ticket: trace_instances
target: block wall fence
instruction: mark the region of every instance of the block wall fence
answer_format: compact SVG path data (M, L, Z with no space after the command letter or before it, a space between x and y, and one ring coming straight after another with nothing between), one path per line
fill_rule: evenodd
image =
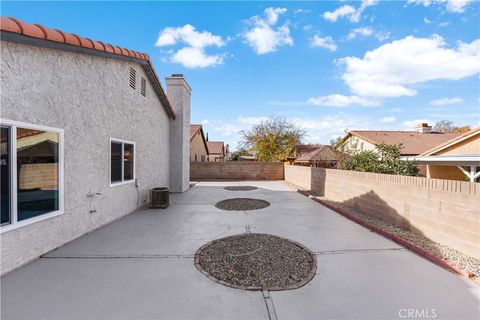
M340 202L389 221L403 228L425 236L434 241L444 244L475 257L480 258L480 183L381 174L285 165L285 180L301 189L305 189L334 201Z
M231 161L227 162L190 162L190 181L233 180L284 180L284 167L283 163L277 162L254 162Z

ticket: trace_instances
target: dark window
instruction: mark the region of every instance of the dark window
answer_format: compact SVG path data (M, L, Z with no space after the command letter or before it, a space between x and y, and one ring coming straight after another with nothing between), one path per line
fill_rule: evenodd
M202 155L201 157L201 161L204 162L205 160L205 155Z
M11 151L10 132L11 128L1 126L1 145L0 149L1 153L1 214L1 225L8 224L11 222L11 167L11 162L10 157Z
M20 221L47 213L59 210L59 134L55 132L21 128L17 128L16 144L17 160L17 220Z
M124 181L126 181L134 179L134 146L131 144L124 143L124 157L123 155L124 163Z
M142 77L141 80L141 94L144 96L146 96L146 79Z
M111 142L111 182L113 183L122 181L122 143L115 142Z
M134 158L135 149L133 144L125 142L119 141L111 141L111 182L112 184L126 181L130 181L134 179Z
M135 89L136 87L136 70L132 68L130 68L130 77L129 84L131 88Z

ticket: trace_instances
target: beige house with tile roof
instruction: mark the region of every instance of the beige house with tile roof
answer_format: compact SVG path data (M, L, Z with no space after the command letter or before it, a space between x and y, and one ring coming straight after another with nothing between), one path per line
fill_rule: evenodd
M202 126L203 125L194 124L190 126L190 161L194 162L201 161L208 161L208 153L209 155L207 143Z
M401 156L408 156L419 155L426 151L454 138L462 134L460 133L444 133L431 131L431 128L426 122L418 125L414 131L387 131L365 130L352 130L344 137L340 143L347 150L357 152L376 149L375 144L383 143L391 145L397 145L402 144Z
M336 164L339 159L339 152L335 150L329 145L320 145L316 144L314 145L298 145L296 150L300 153L298 157L294 160L293 164L298 165L314 167L332 168L336 167Z
M457 180L461 181L468 180L472 182L478 181L480 177L480 127L478 127L430 149L418 156L413 158L417 163L427 164L426 177L431 178Z
M222 162L225 161L225 155L226 157L224 142L222 141L207 141L207 144L209 152L208 161L218 162Z

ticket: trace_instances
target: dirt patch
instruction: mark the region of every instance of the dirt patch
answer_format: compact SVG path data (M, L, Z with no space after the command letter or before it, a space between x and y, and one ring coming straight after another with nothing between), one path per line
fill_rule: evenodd
M215 206L220 209L225 210L234 211L255 210L264 208L269 206L271 204L264 200L248 198L234 198L232 199L228 199L220 201Z
M316 256L309 250L296 242L276 236L265 234L242 234L215 240L201 247L195 255L195 264L198 270L214 281L230 287L248 290L269 290L274 291L294 289L304 286L316 275Z
M251 186L228 186L223 189L225 189L231 191L250 191L258 189L257 187Z

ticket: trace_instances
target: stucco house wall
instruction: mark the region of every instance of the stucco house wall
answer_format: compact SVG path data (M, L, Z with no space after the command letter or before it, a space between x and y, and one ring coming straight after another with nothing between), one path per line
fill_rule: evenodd
M464 140L453 145L447 148L434 153L431 155L471 155L480 153L480 134L477 134L468 139Z
M431 154L434 156L445 155L472 155L480 153L480 135L478 134L471 137L460 142L454 144L447 148L440 150ZM467 179L466 175L456 166L427 165L427 178L445 179L461 181L466 181Z
M375 145L365 140L355 136L351 135L344 141L343 146L344 146L346 150L354 152L368 151L372 151L376 150L376 149Z
M9 120L64 129L64 214L1 233L1 274L5 273L59 246L137 209L147 202L149 188L169 185L170 153L169 138L170 132L169 123L174 120L169 119L142 67L137 63L76 53L11 42L2 41L1 52L1 118ZM110 138L135 141L135 169L138 187L134 182L110 187ZM129 87L129 70L131 66L137 73L137 82L142 77L147 79L146 97L141 95L139 81L136 90ZM86 197L90 193L100 193L93 197Z

